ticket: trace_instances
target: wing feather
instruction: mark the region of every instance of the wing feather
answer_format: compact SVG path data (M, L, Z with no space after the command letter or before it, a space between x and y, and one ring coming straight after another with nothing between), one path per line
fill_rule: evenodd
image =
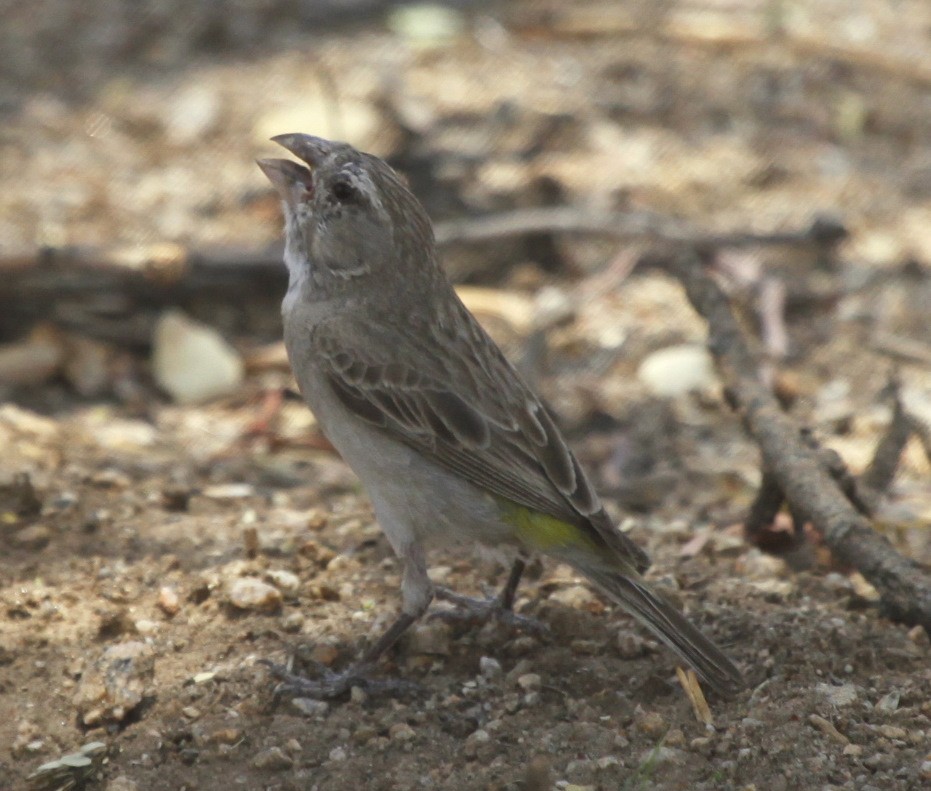
M581 527L642 571L650 564L646 555L611 523L594 491L545 406L539 402L477 322L460 304L461 311L455 318L462 331L455 335L438 333L428 339L415 332L399 333L390 347L376 337L359 338L360 326L317 325L311 335L315 356L334 391L346 408L484 490ZM464 362L459 344L465 340L474 358Z

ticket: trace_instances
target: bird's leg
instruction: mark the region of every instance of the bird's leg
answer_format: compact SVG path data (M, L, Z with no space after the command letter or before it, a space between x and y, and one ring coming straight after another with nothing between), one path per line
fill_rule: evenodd
M431 616L449 621L469 621L483 623L494 620L511 627L517 628L532 634L543 635L549 631L546 625L536 619L514 613L513 606L517 589L526 566L526 561L519 557L515 559L504 587L499 594L482 598L476 598L463 595L444 587L437 587L435 591L437 598L455 605L455 609L436 610Z
M433 597L433 586L429 579L423 554L419 548L413 547L403 554L404 570L402 585L402 612L377 641L366 650L359 660L343 671L335 672L320 663L314 663L320 678L311 679L292 673L289 667L265 662L279 682L275 690L275 697L305 697L325 700L339 697L347 693L355 686L370 692L402 693L415 691L418 687L415 683L397 679L373 679L369 676L373 671L377 662L424 613Z
M501 607L506 610L513 611L513 606L519 584L526 566L526 561L522 558L518 557L513 564L506 583L499 596Z

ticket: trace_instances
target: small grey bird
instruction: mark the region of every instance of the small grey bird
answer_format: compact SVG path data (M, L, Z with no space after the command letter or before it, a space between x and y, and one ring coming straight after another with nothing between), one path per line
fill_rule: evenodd
M650 589L640 574L650 565L646 554L613 524L548 411L461 302L437 261L431 222L422 206L386 162L345 144L303 134L287 134L272 138L308 166L278 158L257 162L283 199L289 288L283 302L284 337L291 365L304 397L326 435L362 481L372 501L376 517L403 566L402 613L355 667L314 682L289 677L286 684L304 694L331 698L362 680L378 658L426 611L436 592L428 574L424 548L427 543L474 542L513 549L516 559L506 587L488 613L508 614L527 556L542 553L572 565L652 631L721 694L734 693L745 685L735 665L676 609ZM466 599L442 590L443 597L463 604Z

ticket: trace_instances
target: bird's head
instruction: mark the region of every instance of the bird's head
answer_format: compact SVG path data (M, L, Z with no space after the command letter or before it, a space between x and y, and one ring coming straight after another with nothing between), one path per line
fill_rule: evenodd
M272 138L305 164L283 159L261 159L258 164L281 196L285 215L286 246L285 259L293 281L310 282L312 287L323 291L344 290L351 281L384 275L387 267L404 270L409 267L435 267L432 227L424 209L393 170L379 158L359 151L349 145L304 134L285 134Z

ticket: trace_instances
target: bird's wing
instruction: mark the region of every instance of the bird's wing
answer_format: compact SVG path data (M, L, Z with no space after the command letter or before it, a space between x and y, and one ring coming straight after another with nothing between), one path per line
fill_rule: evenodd
M425 326L392 333L389 344L385 336L374 337L375 330L342 317L316 327L311 334L315 359L339 399L350 411L480 488L502 498L576 526L600 545L612 548L620 559L643 571L649 564L646 554L612 524L588 480L545 406L535 397L492 340L458 301L454 319L444 327Z

